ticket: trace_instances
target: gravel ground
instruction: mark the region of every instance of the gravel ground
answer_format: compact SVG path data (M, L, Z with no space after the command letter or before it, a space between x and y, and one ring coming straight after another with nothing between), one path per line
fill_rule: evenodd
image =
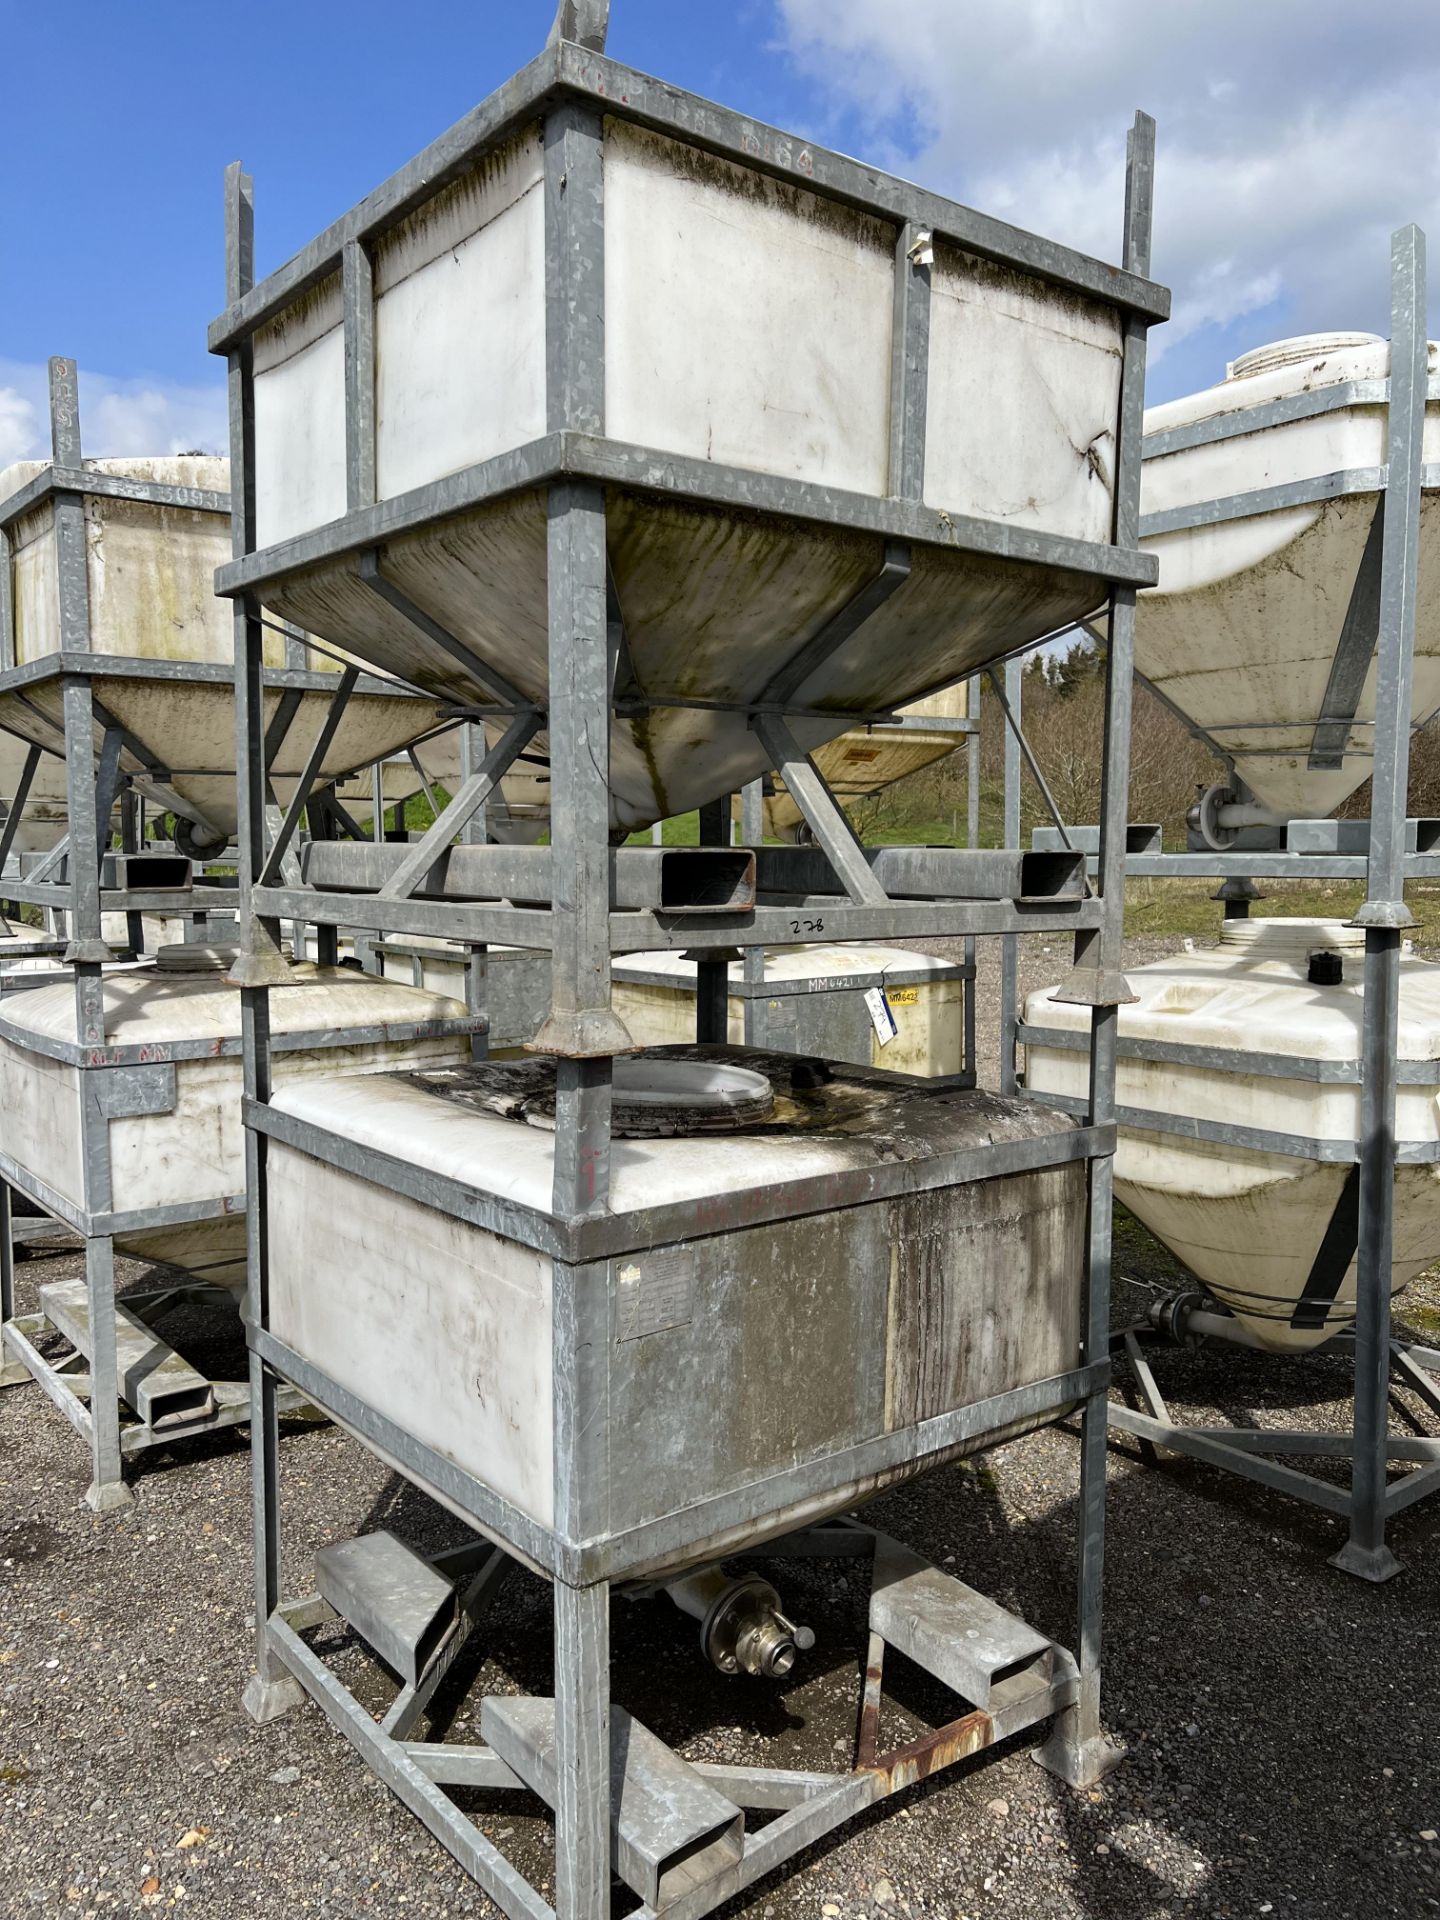
M1026 1736L855 1822L729 1910L767 1920L906 1915L951 1920L1161 1920L1161 1916L1268 1914L1315 1920L1440 1911L1440 1786L1429 1737L1440 1701L1430 1640L1440 1592L1440 1506L1421 1504L1394 1531L1406 1574L1374 1590L1326 1566L1340 1533L1325 1517L1178 1459L1151 1470L1127 1441L1110 1451L1106 1713L1129 1758L1100 1791L1074 1796L1032 1764ZM260 1730L239 1709L250 1637L248 1454L234 1435L149 1455L130 1510L97 1519L80 1503L88 1472L72 1432L32 1385L0 1396L0 1914L99 1916L178 1911L206 1920L254 1916L490 1913L489 1903L308 1704ZM818 1642L785 1685L721 1680L694 1653L693 1626L665 1602L615 1603L615 1696L690 1756L817 1766L845 1763L863 1643L864 1582L833 1563L768 1569ZM886 1496L869 1510L877 1522L1059 1637L1070 1638L1076 1450L1072 1433L1055 1428ZM315 1548L380 1523L429 1548L457 1539L456 1524L334 1429L294 1427L281 1446L289 1592L303 1591ZM1179 1409L1338 1428L1345 1418L1343 1366L1173 1355L1159 1362L1162 1383ZM518 1575L503 1592L486 1636L480 1690L549 1690L548 1621L540 1583ZM553 1858L536 1803L474 1793L465 1802L484 1828L534 1877L547 1878ZM883 1741L894 1745L946 1713L924 1676L896 1661ZM1174 1274L1162 1252L1130 1223L1119 1241L1124 1316ZM1036 940L1022 947L1022 989L1059 975L1069 956ZM339 1669L378 1711L387 1692L351 1645L335 1642ZM992 952L982 967L982 1062L996 1059ZM35 1283L76 1269L71 1256L22 1267L22 1310ZM449 1698L450 1738L476 1737L464 1702ZM1177 944L1150 940L1129 950L1131 964Z

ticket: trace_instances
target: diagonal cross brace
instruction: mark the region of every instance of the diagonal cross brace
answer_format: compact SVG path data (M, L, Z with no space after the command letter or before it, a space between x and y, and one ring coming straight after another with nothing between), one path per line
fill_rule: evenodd
M1319 720L1315 725L1308 761L1311 770L1340 769L1350 733L1374 654L1379 628L1386 494L1381 495L1356 576L1332 662Z
M886 542L881 568L772 678L759 698L764 705L785 705L814 673L852 638L886 600L902 586L911 573L911 552L908 543L891 539Z
M532 704L499 669L482 660L474 651L413 600L404 590L381 572L380 549L369 549L358 555L357 576L367 588L483 684L501 704L519 708L530 708Z
M8 862L43 750L32 744L27 750L25 759L0 836L0 875L3 875Z
M412 846L393 875L379 891L379 899L406 900L474 814L481 807L541 724L541 715L533 711L516 716L496 746L487 753L479 768L469 776L420 840Z
M413 746L406 749L408 759L419 781L427 803L432 813L432 818L438 818L440 811L433 789L415 748Z
M300 777L295 793L283 818L276 827L259 884L264 886L274 885L299 824L299 820L323 765L359 676L359 669L351 664L343 670L323 722Z
M1002 680L994 666L986 670L992 687L998 699L1005 719L1016 741L1065 847L1069 851L1075 850L1067 828L1038 761L1005 693Z
M37 884L52 880L68 857L71 837L68 830L34 869L25 877L28 884Z
M887 905L889 897L870 869L864 849L849 822L812 759L800 748L783 719L772 714L753 714L750 725L767 753L773 769L780 775L834 869L852 903L862 906Z
M97 857L102 863L110 842L110 822L121 779L120 758L124 742L121 731L114 727L106 727L97 764L95 797Z

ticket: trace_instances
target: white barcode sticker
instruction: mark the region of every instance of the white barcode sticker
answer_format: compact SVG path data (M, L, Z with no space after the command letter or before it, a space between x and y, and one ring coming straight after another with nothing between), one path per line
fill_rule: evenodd
M864 997L879 1044L882 1048L897 1036L898 1028L887 994L883 986L877 986L868 990Z

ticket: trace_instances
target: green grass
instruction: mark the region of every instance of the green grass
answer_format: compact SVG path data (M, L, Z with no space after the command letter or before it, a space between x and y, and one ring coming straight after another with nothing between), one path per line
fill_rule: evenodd
M1218 882L1131 877L1126 888L1125 929L1127 936L1213 936L1218 929L1222 906L1212 897L1218 889ZM1300 884L1261 881L1257 884L1262 897L1251 907L1255 914L1270 917L1314 916L1350 920L1364 898L1362 882L1335 881ZM1411 883L1405 897L1417 924L1411 937L1417 947L1440 947L1440 886Z

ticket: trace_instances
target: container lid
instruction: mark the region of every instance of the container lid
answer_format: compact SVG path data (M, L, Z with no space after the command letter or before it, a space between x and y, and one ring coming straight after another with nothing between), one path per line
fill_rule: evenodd
M772 1075L687 1049L618 1057L613 1061L611 1131L615 1138L653 1138L732 1133L769 1122L778 1112ZM478 1061L406 1071L400 1077L460 1107L496 1114L547 1131L554 1131L557 1100L557 1066L551 1056L532 1056L524 1060ZM802 1063L798 1057L784 1056L785 1083Z
M613 1097L628 1107L665 1111L685 1108L702 1114L760 1118L773 1106L773 1092L768 1077L751 1069L704 1060L619 1057L613 1066Z
M1303 961L1311 952L1364 953L1365 931L1335 918L1317 917L1250 917L1223 920L1220 935L1220 946L1244 950L1257 959Z
M1372 333L1336 331L1314 333L1291 337L1250 350L1227 365L1227 379L1233 380L1273 371L1319 357L1355 348L1383 344L1383 337Z
M239 953L238 946L200 943L175 943L160 947L155 954L155 967L158 972L170 974L223 974L229 972Z

